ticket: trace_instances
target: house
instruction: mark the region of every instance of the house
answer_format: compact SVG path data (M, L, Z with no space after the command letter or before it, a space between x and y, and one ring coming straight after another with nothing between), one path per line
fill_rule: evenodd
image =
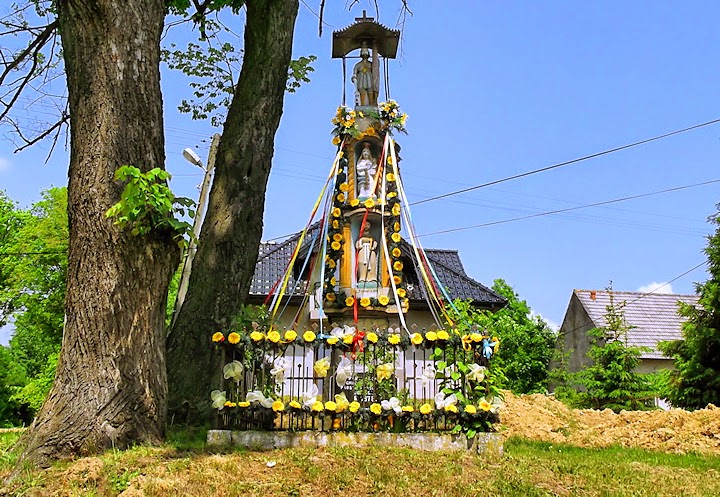
M593 343L587 332L592 329L608 326L605 317L612 298L616 309L621 310L628 325L627 345L648 347L649 351L643 352L638 372L651 372L673 367L672 360L662 355L658 348L658 342L681 339L681 327L685 319L678 314L678 303L696 304L699 296L688 295L629 292L610 292L603 290L577 290L573 292L559 332L558 346L567 354L567 364L569 372L575 372L585 368L593 362L586 354Z

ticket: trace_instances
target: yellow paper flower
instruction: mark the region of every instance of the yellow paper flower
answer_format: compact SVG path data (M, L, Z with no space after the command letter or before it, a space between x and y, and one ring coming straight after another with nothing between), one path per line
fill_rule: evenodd
M336 261L333 259L331 259L327 261L327 264L329 268L334 269L336 266Z
M334 207L332 211L332 216L335 217L340 217L341 213L341 211L339 207Z
M369 332L366 336L368 342L373 343L377 343L378 339L378 338L377 334L373 332Z
M333 136L332 143L334 145L339 145L341 141L340 137L339 136L335 136L334 138Z
M398 233L396 232L391 235L391 240L396 243L399 243L402 239L401 235ZM395 207L393 207L393 210L395 210Z
M387 181L392 182L396 181L394 180L396 179L394 174L392 173L387 173L386 177Z
M476 414L477 410L475 406L473 405L466 405L464 409L465 412L469 414Z
M395 345L399 344L401 340L400 335L396 334L392 334L388 336L388 343Z
M393 225L393 230L397 232L400 231L401 227L401 226L399 222L395 222Z
M341 246L340 242L335 241L331 243L331 246L332 250L336 250L334 251L340 250Z
M369 198L365 200L363 205L367 208L369 209L374 207L375 205L375 201L371 198Z
M401 271L403 268L403 263L400 261L395 261L393 264L393 269L397 271Z
M478 403L478 406L481 410L486 412L490 410L492 406L491 405L487 400L483 399Z
M399 216L400 214L400 205L401 204L397 203L392 207L392 211L391 211L394 216Z
M313 369L317 377L323 378L326 377L331 365L329 359L326 357L318 360L313 364Z
M397 192L390 192L385 196L389 199L395 198L397 196Z
M396 290L399 297L403 298L405 297L407 293L405 289L404 288L400 288Z
M449 405L445 406L444 410L447 412L457 413L458 411L457 407L456 406L451 404L452 405Z
M294 341L297 337L297 332L294 330L287 330L284 335L284 340L289 341Z
M232 344L237 344L240 340L240 336L238 333L234 332L233 332L228 335L228 342Z
M402 283L402 278L398 275L394 275L393 278L393 280L396 286Z
M310 330L308 330L303 333L303 339L307 342L311 342L315 340L316 336L314 332Z
M388 155L387 159L387 163L390 165L394 164L393 163L393 160L391 155Z
M355 413L360 409L360 405L359 402L355 401L354 401L350 403L348 408L351 413Z
M371 403L370 410L371 412L376 415L380 415L382 412L382 407L381 405L377 403L373 403L372 405Z
M276 400L272 405L272 410L276 412L284 411L285 407L284 403L280 400Z
M332 224L333 229L337 229L339 228L339 224L338 220L334 220L333 219Z
M353 306L355 301L354 297L350 296L345 299L345 304L347 307L351 307Z
M326 401L324 405L326 411L330 411L334 412L336 410L337 406L337 404L333 401Z
M343 240L343 235L339 233L335 233L332 238L333 240L339 242Z
M322 412L324 410L324 406L323 402L319 401L317 401L313 403L311 407L312 411L318 412Z
M430 341L434 341L438 339L437 333L434 331L428 331L425 336L426 340Z
M245 408L250 406L250 402L246 401L240 401L242 402L238 402L237 405L238 407Z
M342 412L350 406L350 403L344 393L340 394L335 395L335 402L337 405L336 409L335 409L338 413Z
M400 257L401 253L401 250L397 247L393 249L391 253L393 257Z
M403 412L412 412L414 411L414 407L410 405L405 405L407 406L402 406L402 408L401 408Z
M384 306L388 305L389 301L389 298L385 295L381 295L383 296L378 297L378 301L380 305Z
M339 338L335 336L330 336L332 337L327 338L326 342L330 345L334 345L338 343L339 342Z
M334 302L336 299L336 297L334 293L328 293L326 296L326 300L330 302ZM331 285L335 286L334 285L334 282L333 284L331 280Z
M250 337L253 341L258 342L264 339L264 334L260 332L256 331L253 331L250 335Z
M353 207L355 207L359 205L359 203L360 203L358 198L354 198L350 201L350 205Z
M427 403L424 403L419 409L420 413L424 415L430 414L432 411L433 410L431 405Z
M343 337L343 343L346 344L352 344L354 337L354 335L352 334L348 334Z
M217 332L212 335L212 341L218 343L216 342L220 342L224 341L225 338L222 332Z
M480 333L471 333L470 335L470 339L474 342L482 342L483 337L482 336Z
M413 345L418 345L422 343L423 339L422 335L419 333L413 333L410 337L411 343L415 344Z
M366 307L370 306L371 303L369 298L365 297L364 297L360 300L360 304L362 307Z
M449 335L446 330L441 330L437 332L437 338L440 340L447 340L449 339Z
M394 372L395 368L393 363L386 363L380 364L376 367L376 374L379 381L382 381L391 378Z
M339 193L336 197L337 201L341 203L345 201L345 197L344 193Z
M299 402L295 401L291 401L289 404L289 407L296 409L300 409L301 408L301 404Z
M348 183L344 182L339 185L339 187L340 191L344 192L348 192L349 191L349 187Z
M373 128L375 127L370 126L365 130L365 134L368 136L375 136L376 134L376 130Z
M277 343L280 341L281 337L279 332L275 330L268 332L267 337L268 341L272 342L273 343Z

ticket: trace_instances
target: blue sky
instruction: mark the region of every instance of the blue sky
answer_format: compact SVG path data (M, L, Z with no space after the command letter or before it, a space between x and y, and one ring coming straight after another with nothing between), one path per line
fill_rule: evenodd
M718 95L720 79L715 53L720 45L720 3L699 1L573 2L453 2L450 8L434 2L415 2L405 28L401 55L390 67L391 95L409 115L407 136L397 138L402 147L402 173L411 202L581 157L719 118ZM603 289L611 282L617 291L634 291L675 278L705 260L702 252L712 228L706 221L720 199L719 183L603 206L421 238L425 247L458 249L468 274L488 286L497 278L504 278L531 307L553 323L560 324L573 289ZM418 234L482 224L720 179L720 123L586 161L467 193L417 205L412 210ZM301 230L332 162L331 119L343 95L341 61L330 59L331 31L345 27L365 8L374 15L369 3L349 12L331 4L326 10L325 34L318 38L314 2L301 3L295 38L295 55L317 55L312 82L286 98L264 213L265 240ZM168 169L174 174L172 186L178 194L196 197L201 172L181 159L180 150L192 145L204 159L213 129L207 122L194 122L174 109L185 94L188 82L166 70L163 74ZM61 145L46 165L47 144L15 155L7 135L0 143L0 187L24 206L38 200L42 189L67 183L67 153ZM691 294L694 284L708 277L701 267L672 282L663 290ZM384 1L380 21L393 28L397 15L396 3ZM35 103L28 110L41 116L48 110ZM238 31L242 31L242 18L228 21Z

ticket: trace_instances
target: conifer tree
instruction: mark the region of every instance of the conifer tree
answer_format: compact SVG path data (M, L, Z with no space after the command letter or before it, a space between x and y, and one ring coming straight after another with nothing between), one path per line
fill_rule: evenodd
M707 266L710 277L705 283L696 284L696 291L700 296L698 305L680 304L679 314L687 318L682 329L682 340L661 343L661 349L666 356L672 357L676 368L668 373L668 399L674 406L695 409L703 408L709 404L720 405L720 204L717 205L718 212L709 218L710 222L716 225L715 234L708 236L708 244L704 251L707 256Z

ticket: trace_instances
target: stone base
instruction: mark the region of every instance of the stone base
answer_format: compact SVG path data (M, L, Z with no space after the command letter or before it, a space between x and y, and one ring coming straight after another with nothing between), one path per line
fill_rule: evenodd
M292 432L209 430L207 440L208 445L221 446L239 446L254 450L268 450L298 447L328 447L345 446L356 447L379 446L404 447L428 451L471 451L491 457L501 457L503 453L503 437L496 433L478 433L470 443L464 435L456 435L432 433L376 433L356 432L352 433L340 432L329 433L312 431Z

